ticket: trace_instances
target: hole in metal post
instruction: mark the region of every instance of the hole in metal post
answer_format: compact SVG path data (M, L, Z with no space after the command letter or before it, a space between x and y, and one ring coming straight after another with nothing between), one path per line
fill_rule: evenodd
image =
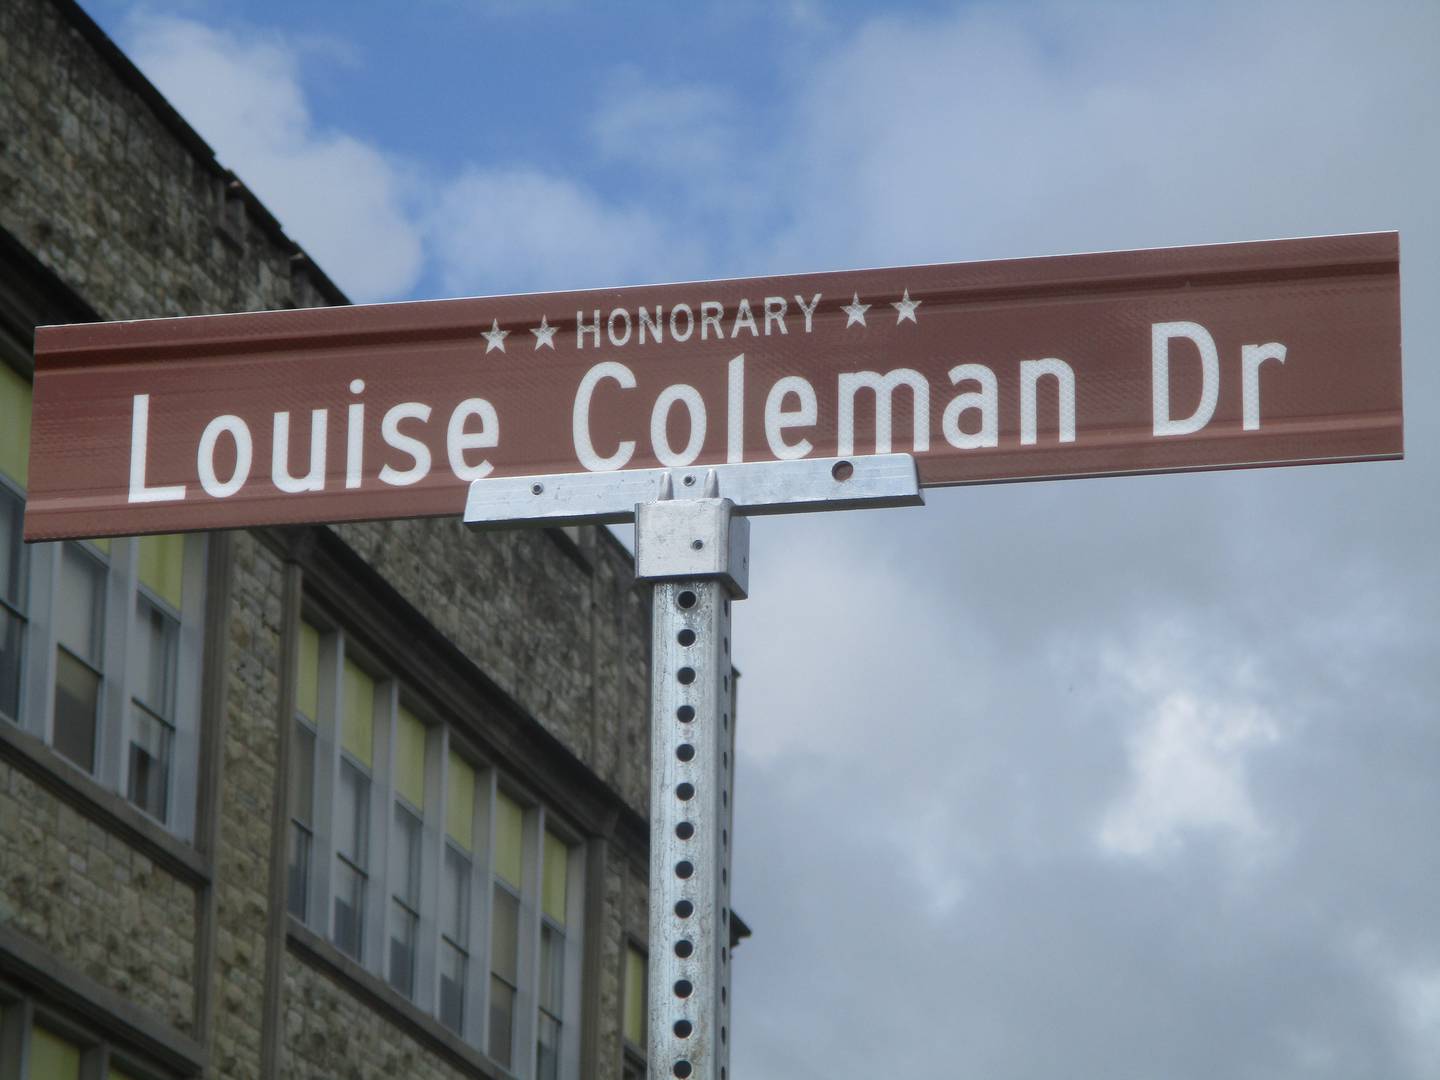
M688 1038L691 1034L693 1030L693 1024L688 1020L682 1019L675 1022L672 1028L675 1035L679 1038Z
M680 645L686 647L692 646L696 639L696 633L692 630L687 628L681 630L677 636L677 639Z
M704 548L704 543L703 539L696 538L698 539L693 540L691 546L693 550L699 551Z
M689 762L695 757L695 748L692 744L686 743L682 743L676 749L676 755L677 759L683 762Z
M692 1075L692 1067L690 1061L683 1059L679 1059L674 1065L672 1071L674 1076L680 1080L686 1080Z
M678 594L677 599L678 606L683 609L688 609L696 605L697 599L696 594L692 591L688 590L684 590Z
M683 999L689 997L693 992L693 986L689 980L681 979L675 982L673 989L676 996Z
M694 486L695 478L691 473L684 476L682 481L685 486Z
M681 918L688 918L693 914L694 908L692 901L682 899L675 904L674 909L676 915Z
M695 793L694 785L688 782L683 782L677 785L676 791L677 797L682 801L688 801L694 797Z
M844 482L851 478L854 472L854 466L850 461L842 460L835 463L832 467L832 477L837 481Z
M531 490L532 494L537 496L543 493L544 489L544 485L538 482L531 485Z
M675 832L676 836L681 840L688 840L693 837L695 830L694 824L688 821L683 821L676 825Z
M689 705L682 705L677 708L677 719L683 723L688 723L693 721L695 717L695 709Z
M692 863L687 860L683 860L676 864L675 870L677 877L683 880L691 877L694 872L694 867Z
M687 939L682 939L677 941L674 947L674 951L677 957L684 959L689 958L692 954L694 949L693 943Z
M677 680L683 685L689 685L694 682L696 675L695 670L690 667L681 667L677 673Z

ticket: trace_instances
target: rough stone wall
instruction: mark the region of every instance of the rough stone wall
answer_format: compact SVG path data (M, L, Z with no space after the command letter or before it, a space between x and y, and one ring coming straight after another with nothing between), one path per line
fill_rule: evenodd
M320 302L305 273L292 274L293 245L249 211L212 159L199 159L65 19L51 0L4 0L0 5L0 222L107 319L282 308ZM649 797L635 750L647 755L644 656L647 612L630 594L629 556L593 530L582 530L582 542L605 587L596 595L585 572L542 533L471 535L449 519L348 525L336 530L395 584L405 596L571 750L645 814Z
M235 194L213 161L201 161L167 129L134 89L127 87L50 0L4 0L0 10L0 222L108 318L131 318L274 307L295 303L289 250L267 239L256 225L235 211Z
M325 284L307 273L292 244L244 198L196 140L178 134L76 27L61 0L0 0L0 224L107 319L306 306L322 302ZM504 689L641 814L648 817L648 602L634 588L629 556L594 529L578 530L579 559L544 532L474 535L450 519L341 526L336 532ZM194 892L11 770L0 764L0 917L186 1033L193 1027ZM237 534L225 700L219 845L215 861L216 929L211 1076L259 1076L271 825L278 733L282 569L274 554L248 534ZM291 1076L449 1076L448 1067L324 976L286 956L284 1032ZM602 940L600 1080L617 1076L624 927L645 936L644 891L622 853L615 851L606 879Z
M581 530L582 555L592 566L584 568L561 549L564 542L536 529L478 534L452 519L393 521L336 526L336 532L481 668L590 768L624 796L639 814L648 815L648 745L646 640L649 609L637 599L629 557L594 529Z
M271 835L278 752L277 722L284 641L282 633L285 566L272 551L247 532L234 536L231 583L230 638L222 767L224 780L219 808L220 830L216 869L217 932L214 983L213 1075L239 1079L259 1076L262 1033Z
M192 1031L195 895L192 889L97 823L85 817L5 761L0 761L0 921L44 944L60 959L187 1033Z
M455 1067L450 1061L388 1024L377 1024L372 1010L340 985L293 956L286 956L283 986L287 1005L284 1018L284 1062L280 1075L287 1080L330 1080L335 1077L403 1077L407 1080L447 1080L475 1075Z

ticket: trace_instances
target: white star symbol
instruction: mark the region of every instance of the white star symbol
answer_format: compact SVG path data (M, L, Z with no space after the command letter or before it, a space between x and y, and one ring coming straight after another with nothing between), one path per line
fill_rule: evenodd
M853 293L852 298L852 303L841 308L847 315L846 328L857 323L862 327L866 325L864 312L872 305L859 303L858 293Z
M482 336L487 340L486 354L496 349L505 352L504 339L510 332L498 328L498 319L492 319L492 329L482 332Z
M902 322L908 320L919 325L914 311L923 301L913 301L909 298L908 288L904 291L903 300L896 302L892 302L891 306L897 309L897 325Z
M535 348L537 350L543 346L554 350L553 339L558 327L549 327L547 317L542 314L542 322L538 328L532 328L530 332L536 336Z

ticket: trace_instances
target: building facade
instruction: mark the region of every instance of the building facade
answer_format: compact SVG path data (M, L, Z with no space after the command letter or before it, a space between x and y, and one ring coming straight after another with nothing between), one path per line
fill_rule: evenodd
M338 304L347 300L77 5L68 0L0 0L0 1080L169 1080L186 1077L623 1079L643 1075L648 787L648 598L635 587L631 558L606 530L589 528L477 534L444 519L24 545L19 541L27 478L33 328L40 324Z

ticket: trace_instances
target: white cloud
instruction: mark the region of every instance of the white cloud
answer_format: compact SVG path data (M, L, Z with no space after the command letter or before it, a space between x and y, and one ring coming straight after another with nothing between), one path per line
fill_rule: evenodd
M694 272L696 259L686 240L672 237L661 222L642 208L610 205L580 182L526 167L472 168L446 186L427 222L427 239L445 291L460 294L596 287L672 279Z
M607 158L650 169L688 174L691 182L697 184L721 170L728 174L734 159L736 136L732 120L740 108L730 94L716 87L703 85L653 85L629 70L618 78L592 119L591 132L598 150Z
M1196 643L1175 631L1151 631L1139 648L1105 650L1103 664L1111 684L1124 689L1117 696L1121 716L1131 717L1125 748L1129 771L1127 790L1104 811L1094 837L1100 850L1111 856L1150 858L1177 852L1191 833L1212 833L1253 850L1269 834L1255 807L1247 784L1246 769L1249 756L1281 739L1280 725L1260 704L1247 698L1244 685L1251 681L1242 667L1231 685L1205 680L1206 665L1196 657Z
M1440 1063L1440 967L1405 971L1396 977L1394 985L1398 1014L1417 1076Z
M1185 692L1169 693L1155 703L1127 744L1132 774L1128 793L1105 812L1096 837L1102 850L1113 855L1146 857L1174 850L1190 830L1220 832L1253 844L1266 834L1246 787L1244 767L1247 755L1256 748L1273 743L1278 737L1274 723L1257 707L1205 701Z
M300 57L294 47L277 38L226 32L182 18L140 13L127 23L127 44L136 63L278 219L286 229L353 298L363 301L403 296L418 280L422 257L420 233L406 209L407 170L372 144L347 133L318 130L311 119L300 81Z
M1438 161L1434 139L1418 145L1411 129L1390 119L1417 111L1433 86L1428 44L1437 29L1431 7L1428 36L1402 15L1420 8L1349 5L1208 5L1183 9L1125 4L1073 6L1043 3L1022 8L982 5L939 20L896 16L868 21L843 48L817 61L798 106L785 175L801 199L772 256L790 263L877 264L1013 256L1394 227L1419 208L1401 201L1414 178ZM1372 66L1381 56L1387 69L1378 77Z

